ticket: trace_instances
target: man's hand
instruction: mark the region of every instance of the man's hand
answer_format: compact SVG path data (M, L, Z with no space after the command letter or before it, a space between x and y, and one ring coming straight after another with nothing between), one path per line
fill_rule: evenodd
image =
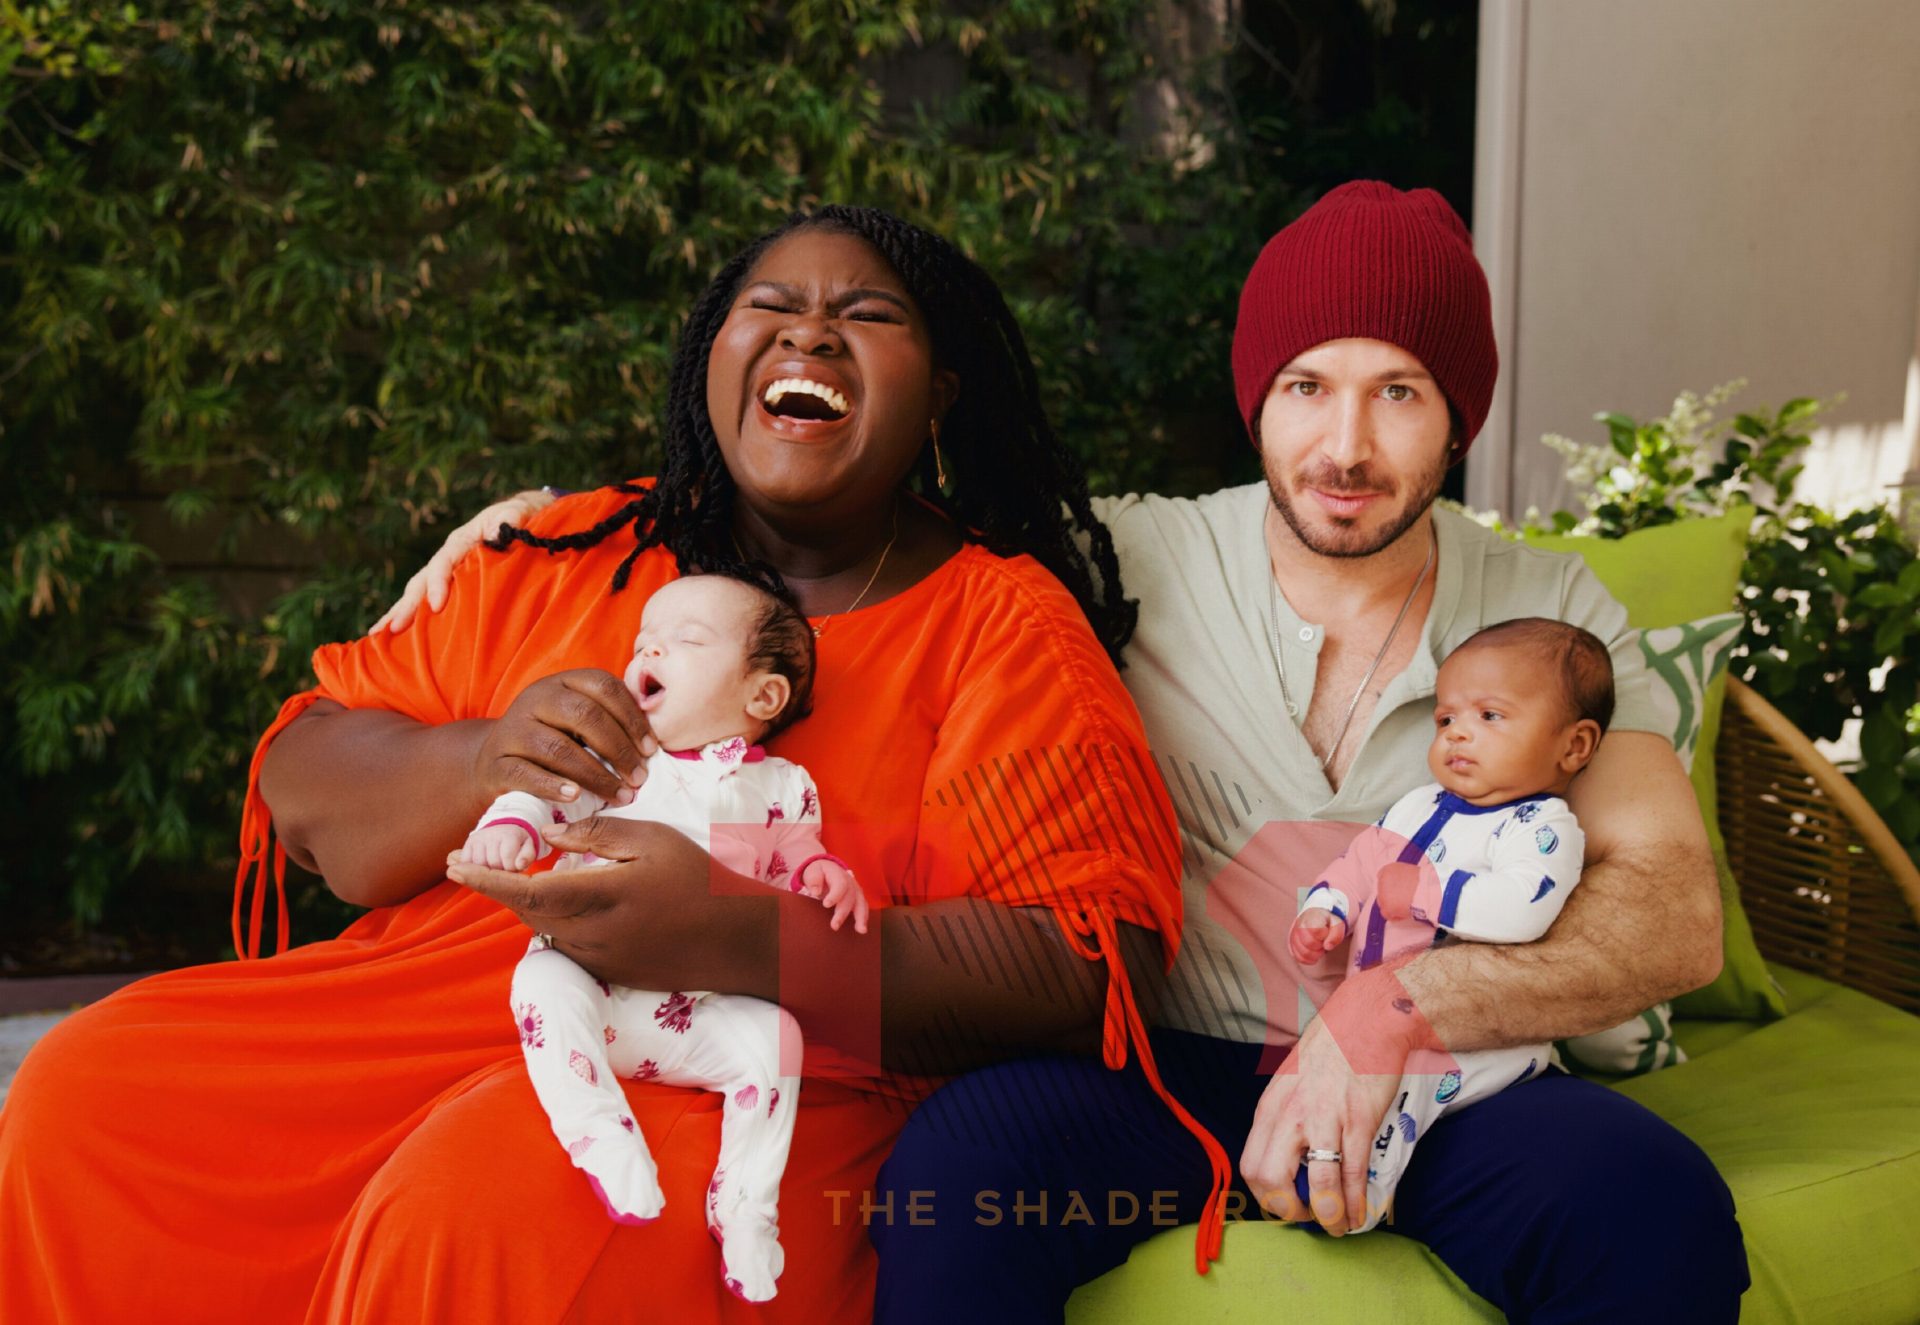
M1346 940L1348 928L1345 920L1329 911L1316 908L1304 912L1296 919L1289 933L1290 950L1295 960L1304 966L1317 963L1324 955L1338 947Z
M822 858L810 862L802 872L802 877L795 881L795 890L822 902L823 906L832 911L830 929L838 931L849 917L853 918L855 931L862 934L868 933L869 904L852 873L839 863Z
M1293 1222L1318 1221L1330 1234L1342 1235L1366 1221L1366 1179L1372 1144L1381 1128L1412 1049L1431 1043L1431 1033L1394 975L1404 958L1350 978L1336 991L1298 1041L1260 1099L1240 1164L1245 1181L1265 1209ZM1306 1163L1310 1207L1301 1204L1294 1185L1307 1149L1338 1151L1343 1158Z
M400 597L369 630L370 635L386 630L397 633L409 625L424 600L430 612L439 612L447 598L455 565L485 539L495 536L502 525L524 526L530 517L556 499L544 490L529 490L489 506L450 533L440 549L408 581Z

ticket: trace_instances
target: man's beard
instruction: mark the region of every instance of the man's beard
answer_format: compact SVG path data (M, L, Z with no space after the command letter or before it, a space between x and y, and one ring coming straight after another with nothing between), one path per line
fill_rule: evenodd
M1316 554L1338 558L1368 557L1391 545L1427 511L1440 493L1448 461L1444 451L1433 468L1413 478L1406 502L1393 518L1370 534L1352 527L1352 522L1336 522L1332 529L1311 526L1299 518L1285 485L1270 472L1266 474L1272 504L1300 542ZM1344 471L1325 463L1300 477L1304 484L1335 494L1357 491L1378 491L1382 486L1363 469Z

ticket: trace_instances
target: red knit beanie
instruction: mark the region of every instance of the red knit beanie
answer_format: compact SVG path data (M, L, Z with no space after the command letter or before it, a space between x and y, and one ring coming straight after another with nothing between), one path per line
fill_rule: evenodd
M1404 193L1381 181L1360 180L1334 189L1269 241L1256 260L1242 290L1232 352L1236 399L1250 434L1277 373L1297 355L1327 341L1345 338L1379 339L1412 353L1433 377L1465 425L1456 460L1480 431L1490 406L1498 365L1487 282L1462 219L1437 192L1425 188Z

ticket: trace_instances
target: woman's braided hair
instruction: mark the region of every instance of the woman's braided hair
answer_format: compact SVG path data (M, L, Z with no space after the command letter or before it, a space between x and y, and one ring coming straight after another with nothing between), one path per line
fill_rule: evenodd
M1116 665L1137 621L1137 603L1123 597L1111 534L1093 517L1083 466L1054 433L1042 406L1037 377L1019 327L992 277L945 239L877 209L835 205L792 216L726 263L696 302L679 339L669 383L663 470L651 488L620 484L634 499L604 520L576 533L546 539L509 526L492 545L502 549L515 540L555 552L594 546L625 527L633 528L636 545L615 571L612 590L624 588L636 557L648 547L667 546L682 570L736 576L792 600L770 565L743 561L732 539L733 488L705 405L709 352L748 272L774 243L801 229L853 234L873 247L897 272L928 324L936 364L957 374L961 388L940 432L950 491L939 488L930 447L924 449L914 469L923 496L953 519L964 536L1001 556L1029 553L1067 586ZM1074 540L1075 525L1089 536L1086 552Z

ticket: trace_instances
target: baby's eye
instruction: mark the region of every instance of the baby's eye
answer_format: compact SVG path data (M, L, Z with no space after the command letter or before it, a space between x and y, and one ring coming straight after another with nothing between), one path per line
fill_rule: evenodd
M1445 715L1436 717L1437 725L1442 728L1446 727L1451 723L1452 719L1451 715Z
M1383 388L1383 392L1390 401L1399 402L1404 402L1412 399L1414 394L1412 388L1404 384L1390 384Z
M1491 722L1498 721L1502 715L1496 711L1488 710L1483 710L1480 716L1483 721Z

